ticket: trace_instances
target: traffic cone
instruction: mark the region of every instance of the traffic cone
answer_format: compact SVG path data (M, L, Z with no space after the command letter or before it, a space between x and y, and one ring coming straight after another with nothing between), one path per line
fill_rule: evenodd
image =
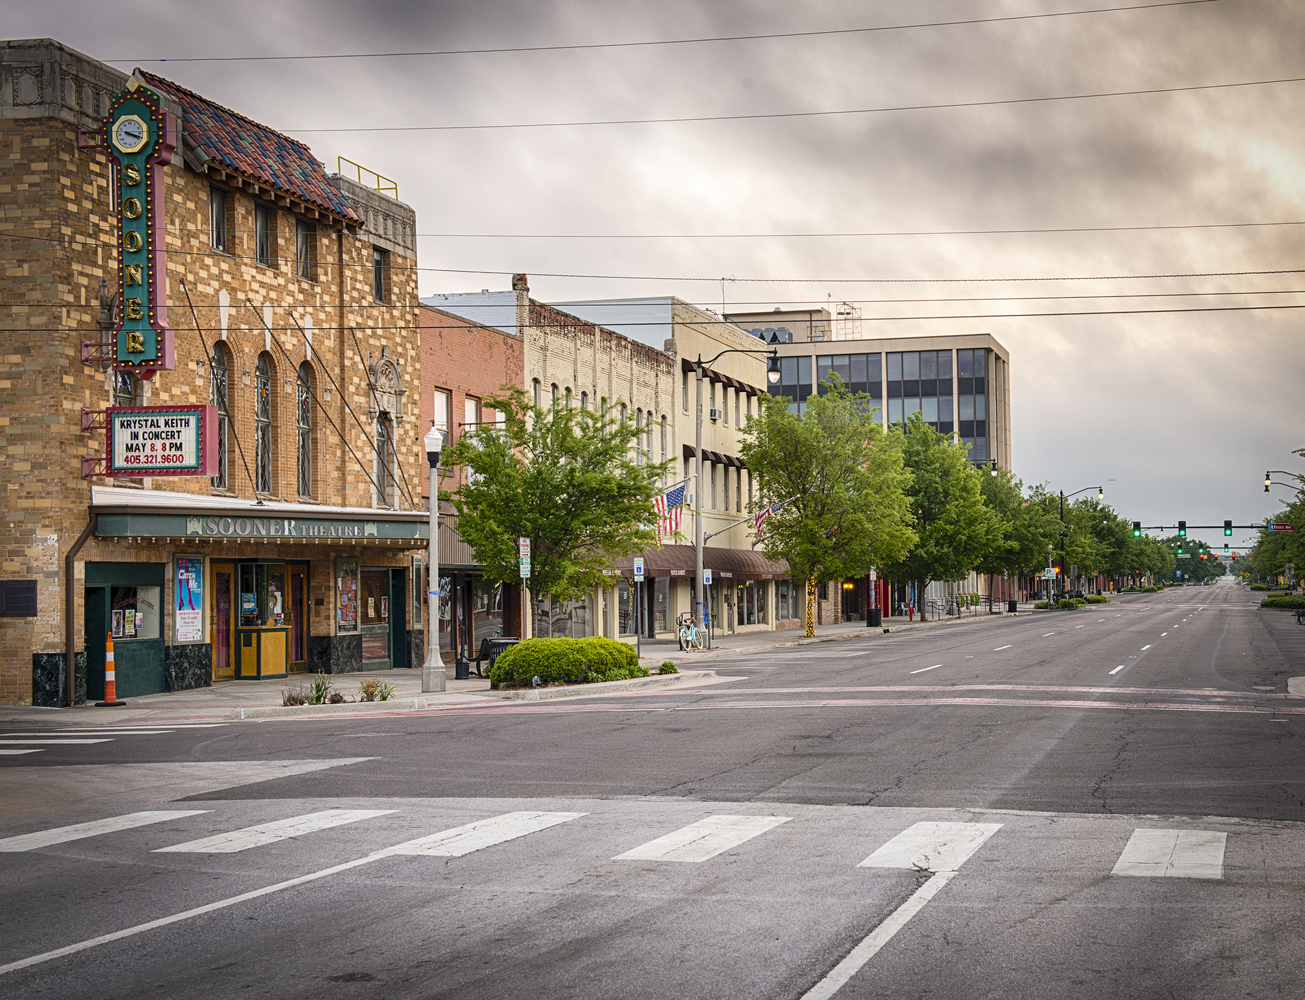
M116 689L113 640L111 636L106 639L105 666L105 701L95 703L97 707L113 707L126 705L125 701L119 701L116 697Z

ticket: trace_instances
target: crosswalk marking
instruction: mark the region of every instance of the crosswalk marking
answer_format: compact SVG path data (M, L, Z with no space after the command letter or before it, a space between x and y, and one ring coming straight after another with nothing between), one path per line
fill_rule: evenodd
M857 867L900 868L939 872L953 872L1001 827L1000 823L918 822L885 843L859 864Z
M960 865L1000 828L1001 824L950 822L918 822L883 845L857 867L903 868L933 872L932 876L859 943L819 982L803 996L801 1000L828 1000L844 985L917 913L956 875Z
M11 837L0 841L0 852L23 852L67 842L205 813L209 810L157 810L138 812Z
M118 735L152 735L170 733L171 729L97 729L82 730L56 730L48 734L61 737L82 736ZM24 732L12 732L10 733L0 733L1 737L34 737L47 734L47 733Z
M57 739L30 739L18 740L0 739L0 745L74 745L103 743L113 741L109 739L69 738L65 739L55 738Z
M458 857L588 815L584 813L524 811L516 811L457 827L385 849L381 854Z
M1135 829L1113 869L1112 874L1129 876L1172 877L1223 879L1222 866L1227 836L1223 832L1191 830Z
M612 860L656 860L694 863L703 862L789 821L791 817L776 816L712 815L617 856Z
M346 824L393 813L397 810L342 809L330 809L261 824L167 847L156 849L155 853L235 853Z
M42 752L40 748L23 749L9 748L0 748L0 755L18 755Z

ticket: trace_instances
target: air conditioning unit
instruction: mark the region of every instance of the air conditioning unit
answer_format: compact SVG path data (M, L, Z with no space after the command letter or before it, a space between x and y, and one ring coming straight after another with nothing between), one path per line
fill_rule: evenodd
M709 412L709 417L711 421L718 421L723 419L723 411L718 408L711 408Z

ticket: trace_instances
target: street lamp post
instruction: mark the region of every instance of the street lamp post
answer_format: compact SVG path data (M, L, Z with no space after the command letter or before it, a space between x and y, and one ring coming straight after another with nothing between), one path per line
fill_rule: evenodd
M704 363L700 353L696 362L695 475L694 498L695 530L695 573L698 607L697 622L701 635L705 636L710 649L710 635L706 626L706 614L707 602L704 578L704 524L702 514L702 490L703 377L708 366L726 354L731 353L767 354L769 358L767 365L767 380L770 385L779 382L780 374L777 348L773 348L768 351L743 349L726 349Z
M1066 572L1067 568L1066 559L1066 545L1067 529L1065 524L1064 507L1066 499L1091 490L1093 487L1087 487L1066 495L1063 490L1059 492L1060 498L1060 518L1062 525L1060 536L1061 546L1061 563L1060 567L1061 587L1061 593L1063 594L1067 585ZM1104 500L1104 492L1102 486L1096 487L1098 494L1098 500Z
M427 656L422 668L422 693L445 691L446 683L444 666L440 657L438 632L440 604L438 550L438 470L445 433L433 425L425 437L424 442L429 465L430 486L429 547L428 561L430 582L428 595Z

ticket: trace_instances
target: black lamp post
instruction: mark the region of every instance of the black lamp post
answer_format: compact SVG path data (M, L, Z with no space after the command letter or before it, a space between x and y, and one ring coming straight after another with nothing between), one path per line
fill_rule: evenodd
M1061 549L1061 563L1060 567L1061 587L1061 593L1064 594L1066 586L1066 574L1067 570L1066 559L1066 546L1067 528L1065 523L1064 510L1065 500L1081 493L1088 492L1093 487L1087 487L1069 494L1060 491L1060 519L1062 523L1062 528L1060 533ZM1098 500L1104 500L1104 492L1102 486L1097 486Z

